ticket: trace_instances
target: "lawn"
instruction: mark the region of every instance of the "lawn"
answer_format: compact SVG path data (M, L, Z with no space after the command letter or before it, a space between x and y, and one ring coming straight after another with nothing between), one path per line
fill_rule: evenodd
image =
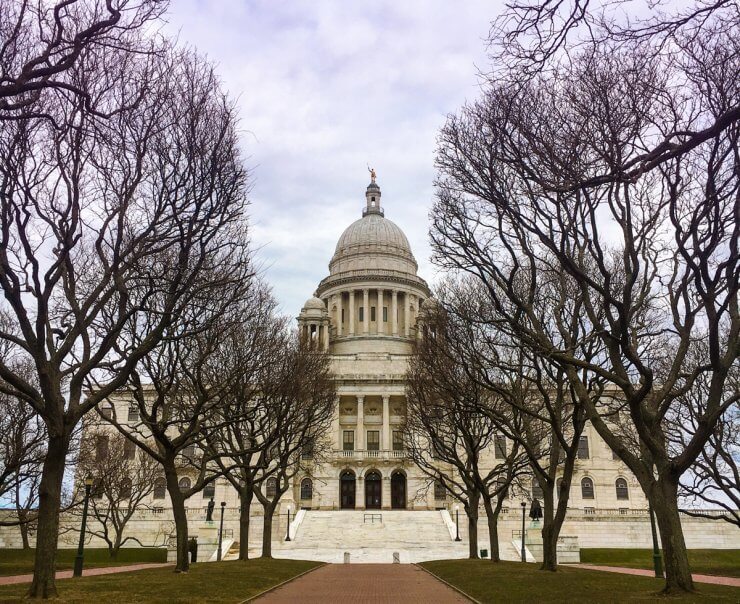
M426 562L420 565L482 603L496 602L612 602L691 601L708 600L737 603L740 599L740 588L701 584L696 595L678 598L667 598L657 595L664 583L659 579L563 567L555 573L538 570L537 565L512 562L493 563L486 560L447 560Z
M58 580L57 587L60 597L59 602L113 602L117 604L140 602L169 604L188 603L235 603L243 601L269 588L321 564L317 562L292 560L274 560L257 558L249 561L235 561L193 564L187 574L175 574L171 568L151 569L93 577ZM29 589L27 585L0 586L0 602L18 602Z
M84 568L133 564L138 563L160 563L167 561L167 548L123 548L119 550L118 558L114 561L110 558L107 548L86 548L84 552ZM0 549L0 576L32 573L33 569L35 549ZM76 549L59 549L57 557L57 570L67 570L73 568Z
M692 572L701 574L740 577L740 550L704 549L689 550L689 559ZM652 549L581 548L581 562L593 564L634 568L653 569Z

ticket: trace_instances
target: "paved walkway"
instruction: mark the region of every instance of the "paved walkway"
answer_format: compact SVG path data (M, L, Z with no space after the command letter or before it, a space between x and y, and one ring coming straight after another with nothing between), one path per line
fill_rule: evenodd
M83 569L83 576L91 576L112 574L167 566L171 566L173 563L144 563L124 566L114 566ZM0 585L5 585L27 583L31 583L33 578L32 574L0 576ZM55 579L65 579L73 577L73 570L65 570L63 571L56 571Z
M297 602L323 604L397 603L402 600L404 604L470 604L468 600L415 565L385 564L328 564L297 579L254 601L260 604L293 604Z
M625 574L654 577L654 571L645 569L640 569L620 567L596 565L584 564L571 565L579 568ZM693 580L698 583L704 583L740 587L740 578L708 575L696 574L692 574Z

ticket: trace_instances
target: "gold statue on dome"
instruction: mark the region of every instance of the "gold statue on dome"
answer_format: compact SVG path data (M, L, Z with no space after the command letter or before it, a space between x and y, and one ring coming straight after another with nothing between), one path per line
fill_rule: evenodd
M375 184L376 182L376 172L374 168L369 167L369 164L368 167L368 171L370 172L371 178L371 183Z

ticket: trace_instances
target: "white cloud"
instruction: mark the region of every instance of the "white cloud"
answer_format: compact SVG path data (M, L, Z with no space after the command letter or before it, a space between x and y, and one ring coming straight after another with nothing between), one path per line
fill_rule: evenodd
M485 65L485 34L500 5L479 1L448 2L436 1L302 1L172 0L168 28L216 62L227 89L238 101L242 123L244 153L253 172L252 206L253 238L283 310L295 315L328 271L327 265L341 232L360 215L368 179L366 163L376 167L387 215L406 232L420 266L420 275L432 281L435 273L429 263L428 212L431 205L435 137L447 114L477 95L477 66Z

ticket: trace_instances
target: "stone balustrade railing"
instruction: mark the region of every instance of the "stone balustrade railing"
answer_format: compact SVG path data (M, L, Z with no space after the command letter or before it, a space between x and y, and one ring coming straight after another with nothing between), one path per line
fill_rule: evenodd
M378 459L382 460L403 459L407 457L406 451L402 450L343 450L341 451L335 451L334 454L342 460L357 460Z

